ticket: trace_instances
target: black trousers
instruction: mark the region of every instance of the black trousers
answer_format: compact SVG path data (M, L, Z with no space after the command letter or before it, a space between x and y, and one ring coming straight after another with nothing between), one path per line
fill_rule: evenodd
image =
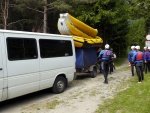
M138 81L141 82L143 80L144 80L143 67L143 63L142 62L140 63L136 63L135 67L136 65L136 69L138 77Z
M114 61L110 61L109 72L109 73L113 72L113 67L114 69L113 62Z
M131 66L132 77L133 75L134 77L134 68L135 64L130 62Z
M147 66L149 73L150 71L150 60L148 60L147 62Z
M148 67L148 63L145 63L143 60L143 73L144 71L146 75L147 73Z
M102 61L101 64L102 71L104 76L105 81L103 82L108 82L108 78L109 66L110 64L108 60L104 61Z

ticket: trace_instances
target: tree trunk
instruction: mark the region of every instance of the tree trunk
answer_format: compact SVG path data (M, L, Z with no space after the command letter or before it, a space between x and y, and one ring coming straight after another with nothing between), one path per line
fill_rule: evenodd
M46 33L47 33L47 0L44 0L45 4L44 9L44 13L43 26L43 32Z
M4 3L5 1L3 11L4 23L4 29L6 30L7 29L7 25L8 13L9 4L9 0L5 0Z

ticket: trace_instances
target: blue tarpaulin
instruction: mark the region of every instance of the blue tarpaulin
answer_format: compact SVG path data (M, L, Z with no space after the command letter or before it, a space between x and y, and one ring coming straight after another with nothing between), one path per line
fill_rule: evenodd
M88 67L96 63L97 59L97 53L95 48L77 48L75 49L76 53L76 68L81 68Z

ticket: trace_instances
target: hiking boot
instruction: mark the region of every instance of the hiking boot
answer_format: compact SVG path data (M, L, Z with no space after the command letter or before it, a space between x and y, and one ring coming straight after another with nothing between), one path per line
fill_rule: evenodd
M108 84L108 80L106 80L102 83L107 84Z

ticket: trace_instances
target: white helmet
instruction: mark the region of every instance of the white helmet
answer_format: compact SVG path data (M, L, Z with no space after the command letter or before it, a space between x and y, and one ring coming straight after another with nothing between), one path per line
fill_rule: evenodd
M135 49L139 48L137 47L139 46L135 46Z
M135 50L135 46L131 46L132 51L134 48Z
M148 47L144 47L144 50L148 49L146 48Z
M140 46L136 46L136 49L139 50L140 48Z
M109 49L109 44L106 44L105 47L105 49Z
M150 47L147 48L150 49Z

